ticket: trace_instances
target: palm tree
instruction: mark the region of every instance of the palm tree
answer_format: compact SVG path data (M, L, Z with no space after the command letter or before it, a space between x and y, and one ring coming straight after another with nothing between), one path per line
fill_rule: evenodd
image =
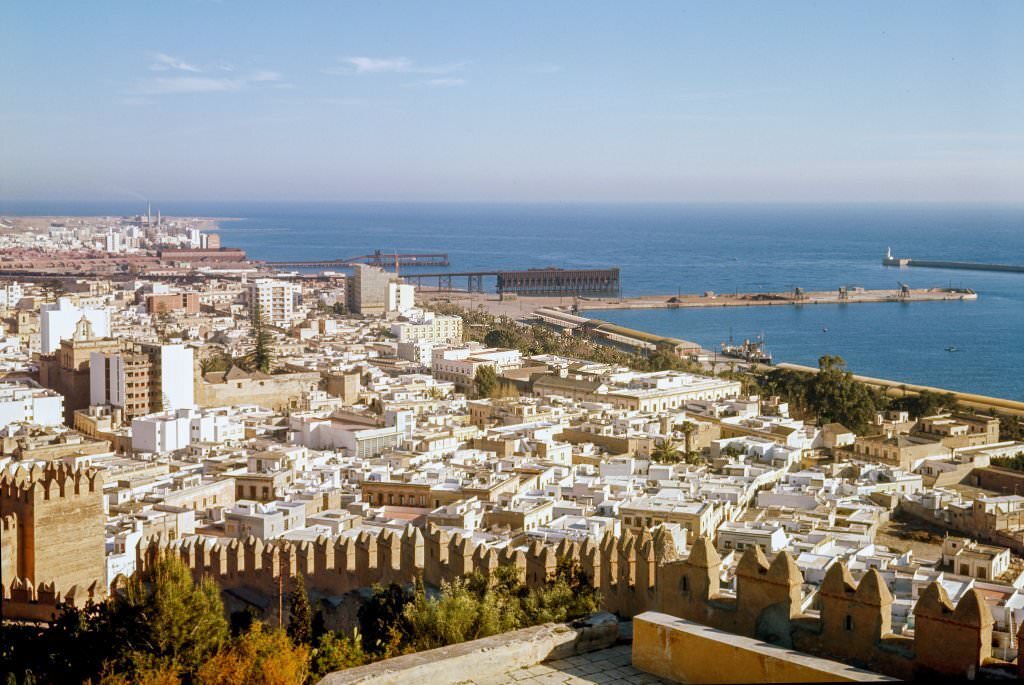
M674 463L679 461L680 456L678 444L668 439L666 439L657 445L651 452L650 456L653 461L661 463Z
M684 421L679 427L680 431L684 434L684 451L688 454L693 451L692 440L693 433L697 430L698 427L696 423L689 421Z

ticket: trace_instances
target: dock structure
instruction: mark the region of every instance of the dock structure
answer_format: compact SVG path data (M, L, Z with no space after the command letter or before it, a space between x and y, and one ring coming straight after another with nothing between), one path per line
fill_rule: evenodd
M1024 273L1024 265L1012 265L969 262L949 261L922 260L895 257L888 251L882 262L883 266L904 267L916 267L961 270L1005 272L1016 273Z
M578 269L568 270L551 268L520 271L503 271L497 273L497 289L499 293L513 293L525 295L551 296L574 295L584 296L591 295L602 295L617 296L621 293L619 268L603 269Z
M453 284L459 279L466 278L466 292L475 293L485 292L485 279L495 278L495 287L498 295L513 294L528 296L567 296L618 297L621 293L619 268L601 269L575 269L569 270L551 267L542 269L479 271L407 274L402 277L407 281L420 285L435 283L438 290L453 290Z
M445 267L450 265L448 253L408 253L386 252L377 250L371 254L335 259L310 260L266 261L267 265L273 267L306 268L343 268L352 266L356 264L365 264L385 268L393 267L397 264L399 268L420 267Z
M579 308L585 310L642 309L672 309L750 306L803 306L821 304L843 304L896 302L901 303L932 301L964 301L977 299L977 293L967 288L945 288L913 289L902 284L899 289L868 290L859 288L851 289L843 287L833 291L805 291L798 289L792 292L726 293L682 294L674 296L643 296L619 298L593 298L579 303Z

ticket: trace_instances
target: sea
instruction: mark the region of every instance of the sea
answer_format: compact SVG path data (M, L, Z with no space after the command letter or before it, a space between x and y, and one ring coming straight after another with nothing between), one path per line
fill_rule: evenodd
M870 288L925 287L966 287L979 293L976 301L603 311L594 316L630 327L694 341L712 350L723 342L761 336L776 360L811 365L823 354L840 355L855 373L1024 401L1024 274L885 267L880 262L889 247L896 256L924 259L1024 264L1024 205L880 204L561 204L168 202L156 204L164 215L221 217L222 244L244 248L253 259L300 260L341 258L381 251L449 253L452 271L547 267L580 268L620 267L624 295L836 289L841 286ZM0 215L138 214L146 209L138 203L0 202Z

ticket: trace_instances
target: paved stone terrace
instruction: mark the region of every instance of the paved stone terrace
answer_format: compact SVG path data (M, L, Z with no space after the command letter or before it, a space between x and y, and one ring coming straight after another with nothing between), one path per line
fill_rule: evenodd
M608 685L653 685L670 682L635 669L631 664L631 647L627 644L612 647L561 660L551 661L507 672L501 675L465 680L465 685L585 685L589 684Z

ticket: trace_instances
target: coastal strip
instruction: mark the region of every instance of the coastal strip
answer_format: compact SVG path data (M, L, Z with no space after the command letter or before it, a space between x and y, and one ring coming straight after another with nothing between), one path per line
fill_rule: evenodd
M907 392L918 394L924 392L953 395L958 403L977 409L986 410L993 409L1003 413L1019 416L1024 416L1024 402L971 393L956 391L930 386L914 384L854 374L854 379L869 385L883 389L890 396L898 397ZM781 368L810 373L818 373L819 369L815 367L782 362L774 366L757 365L757 370L767 371L773 368Z

